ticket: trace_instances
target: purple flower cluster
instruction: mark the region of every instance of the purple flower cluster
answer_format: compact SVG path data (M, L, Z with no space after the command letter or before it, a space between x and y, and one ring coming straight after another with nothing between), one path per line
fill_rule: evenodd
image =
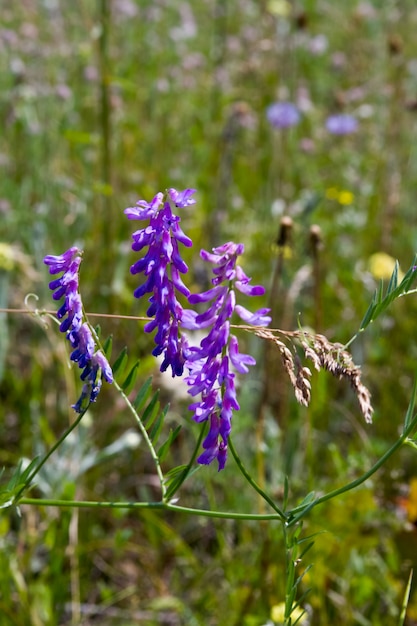
M149 220L148 225L132 234L133 241L132 248L136 253L146 249L146 255L131 266L131 274L143 273L146 278L145 282L135 290L134 297L140 298L147 293L152 294L149 299L150 305L146 314L153 319L145 325L144 331L149 332L157 329L155 339L156 346L153 351L153 356L165 355L160 371L164 371L171 365L172 376L182 376L185 358L179 327L183 309L177 298L176 291L187 298L190 293L179 275L188 272L188 267L181 257L178 244L180 243L188 247L192 246L192 241L184 234L179 225L180 218L172 212L172 204L180 208L191 206L196 202L192 197L195 189L186 189L180 193L171 187L164 196L160 191L149 204L143 200L138 201L135 207L127 208L124 212L130 220Z
M217 458L219 470L224 468L227 456L227 443L231 428L232 412L240 408L236 397L235 378L232 367L239 373L248 373L248 366L257 363L252 356L240 353L237 338L230 333L230 320L234 312L244 321L249 324L264 326L270 323L269 309L261 309L253 313L236 303L235 289L249 296L263 295L265 289L261 286L250 286L250 280L237 263L237 257L244 252L244 245L230 242L213 250L213 254L202 249L200 255L203 260L213 264L213 287L204 293L191 295L189 299L190 304L211 303L203 313L197 314L192 311L185 311L183 317L183 327L191 329L211 328L206 337L201 341L200 346L188 348L186 366L189 371L186 381L190 387L189 394L194 397L200 394L201 399L190 405L189 409L193 411L193 419L197 422L209 421L209 432L203 443L204 451L197 460L202 464L208 464Z
M248 296L258 296L264 294L263 286L251 286L251 280L237 263L238 257L244 253L244 244L229 242L208 252L202 249L200 257L212 265L212 288L202 293L192 295L180 277L189 270L180 253L179 244L189 247L193 244L180 227L180 220L173 208L185 208L194 204L194 189L177 190L170 188L164 193L158 193L150 203L140 199L136 205L125 210L128 219L146 221L145 226L133 233L132 249L143 254L131 267L131 274L142 274L144 279L134 292L136 299L150 293L147 314L151 319L145 326L145 332L155 332L154 356L163 355L162 372L171 366L172 376L181 376L185 370L189 393L194 400L189 407L196 423L208 422L209 428L198 463L209 464L216 459L220 471L225 466L233 412L240 409L236 394L236 373L248 373L248 366L255 364L255 358L240 352L238 340L230 331L232 315L236 315L247 324L265 326L270 322L269 309L262 308L254 313L236 303L236 291ZM72 247L60 256L46 255L44 262L49 268L50 274L61 274L49 283L54 300L65 299L57 313L60 325L72 347L70 359L78 364L84 384L80 398L73 407L80 414L96 399L104 379L109 383L113 382L113 374L107 359L97 346L88 324L83 321L83 311L79 288L79 272L81 253L78 248ZM189 346L184 330L204 330L205 336L198 347ZM199 308L198 312L190 308L183 308L178 299L178 293L190 304Z
M53 292L53 299L57 301L64 297L64 302L57 312L58 319L63 320L60 325L60 331L65 332L73 350L69 358L78 364L79 368L83 370L80 377L84 384L80 398L73 407L76 412L80 413L96 400L101 387L103 378L110 383L114 382L111 368L106 358L100 350L96 350L96 345L90 329L83 321L82 301L79 292L79 268L81 261L81 252L77 247L73 247L58 256L48 255L44 257L44 263L49 266L49 271L51 275L63 273L60 277L53 280L49 283L49 287Z
M171 188L164 193L158 193L150 203L143 200L138 201L135 207L127 208L124 212L130 220L147 220L147 225L134 233L132 249L137 252L145 251L143 256L131 266L131 274L144 274L145 280L133 293L137 299L150 292L148 316L152 318L145 326L146 333L156 330L153 354L157 356L164 354L161 371L171 367L173 376L181 376L185 369L187 373L185 379L189 387L188 393L194 398L200 396L189 407L196 422L209 422L209 431L203 443L204 451L198 459L199 463L208 464L217 458L219 470L224 468L227 456L227 444L231 428L232 412L240 409L236 396L234 368L238 373L247 373L249 365L255 365L255 358L239 352L238 339L230 333L230 320L235 312L246 324L266 326L270 321L269 309L261 309L254 314L236 303L235 289L248 296L263 295L264 287L250 285L250 280L236 261L244 250L243 244L228 243L214 249L212 253L202 250L200 255L203 260L213 264L213 287L204 293L191 295L180 276L189 270L180 255L179 244L191 247L192 243L179 226L180 218L173 213L172 206L183 208L194 204L194 189L187 189L181 192ZM208 333L198 347L190 347L182 330L204 330ZM208 304L208 308L200 313L182 307L177 298L177 291L192 305Z

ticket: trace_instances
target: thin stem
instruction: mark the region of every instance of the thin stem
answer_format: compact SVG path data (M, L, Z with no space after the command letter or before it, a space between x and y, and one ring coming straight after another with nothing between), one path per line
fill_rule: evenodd
M231 451L234 458L242 474L248 482L261 497L275 510L278 515L280 520L285 522L287 521L287 517L283 511L279 508L271 498L255 481L247 471L244 466L229 436L228 446Z
M118 383L114 379L113 384L120 394L137 423L142 436L150 452L152 458L154 462L161 488L161 498L164 502L166 495L166 491L165 480L158 455L154 447L146 429L134 407L125 393Z
M15 502L19 499L21 494L27 489L32 482L34 478L39 472L51 456L63 442L73 430L77 427L88 408L88 407L78 415L76 419L64 433L59 438L52 447L46 454L26 480L24 484L18 492L15 497Z
M166 495L165 479L161 467L159 458L146 429L136 410L120 385L114 379L112 384L113 384L123 399L138 425L140 431L153 459L161 488L161 498L164 502ZM104 350L99 337L93 326L87 321L91 332L92 333L96 343L104 354ZM87 318L85 311L84 313L87 320Z
M29 498L23 497L19 503L23 505L30 505L66 508L83 508L87 509L91 508L120 509L148 509L177 512L203 517L214 518L255 521L264 520L270 521L275 520L281 520L280 516L276 514L258 514L216 511L185 507L165 502L110 502L88 501L76 501L53 499L45 499Z
M405 621L408 603L409 601L411 589L413 574L413 569L411 569L410 572L409 576L408 581L404 595L401 611L399 618L398 626L403 626Z
M167 488L165 496L166 501L170 501L175 494L184 482L189 474L194 463L201 445L203 438L207 431L208 425L207 421L203 428L201 428L199 436L195 447L192 455L189 462L177 480L173 482L172 487L171 485Z
M362 484L381 468L385 463L406 441L409 435L417 427L417 413L404 430L402 434L397 440L371 468L361 476L353 481L324 495L317 498L307 505L294 508L289 515L288 525L292 526L305 516L312 508L334 498L355 488Z

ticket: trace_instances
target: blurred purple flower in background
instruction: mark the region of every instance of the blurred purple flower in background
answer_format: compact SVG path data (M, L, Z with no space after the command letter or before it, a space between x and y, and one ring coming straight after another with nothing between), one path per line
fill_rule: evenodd
M237 263L237 257L244 252L244 245L230 242L214 249L212 254L202 249L200 255L203 260L213 264L212 288L203 293L191 295L189 299L190 304L211 303L203 313L198 314L190 310L183 310L182 327L195 330L210 328L208 334L201 342L199 347L190 347L185 350L187 357L185 365L189 372L186 380L190 388L188 392L191 396L200 395L201 399L193 403L188 408L194 412L193 419L197 422L209 421L209 431L203 443L204 452L197 458L200 464L209 464L217 458L219 471L224 468L227 457L227 445L231 427L232 412L240 408L236 398L235 375L231 370L232 366L238 373L248 373L248 366L257 363L252 356L240 353L237 337L230 334L230 320L235 312L246 324L265 326L270 323L269 309L261 309L253 313L236 303L235 289L249 296L263 295L265 289L261 286L250 286L250 280Z
M299 123L300 119L300 113L297 107L292 102L277 102L267 107L266 115L268 120L273 127L282 129L291 127Z
M88 324L82 322L83 318L82 302L79 292L79 268L81 261L81 251L76 247L72 247L60 256L48 255L44 257L44 263L49 266L49 271L52 275L62 273L62 275L49 283L49 287L53 292L53 300L59 300L65 296L64 302L57 312L58 319L66 318L60 323L60 331L66 333L66 337L73 349L70 359L78 364L79 368L83 370L80 377L85 383L80 397L76 404L71 406L76 412L80 413L96 400L102 384L102 377L109 383L113 383L113 376L111 368L106 358L100 350L96 350L96 344Z
M179 226L180 218L173 213L171 205L181 208L193 205L196 201L191 197L195 192L194 188L179 192L171 187L164 195L160 191L150 203L143 200L138 201L135 207L126 208L124 212L130 220L149 220L149 224L133 233L132 250L139 252L146 248L146 254L131 266L131 274L143 273L146 279L134 292L135 298L140 298L147 293L151 294L149 301L150 305L147 311L148 316L154 318L144 326L144 330L149 333L156 329L155 340L156 346L152 353L155 357L164 354L164 359L159 370L164 371L171 365L172 376L182 376L185 358L183 354L184 341L180 335L179 328L183 309L176 296L177 291L187 298L190 292L179 276L189 270L180 256L178 242L190 248L192 241L183 232Z
M358 123L357 119L353 116L349 114L335 114L327 117L325 124L328 131L333 134L338 135L343 135L350 134L356 132L358 127Z

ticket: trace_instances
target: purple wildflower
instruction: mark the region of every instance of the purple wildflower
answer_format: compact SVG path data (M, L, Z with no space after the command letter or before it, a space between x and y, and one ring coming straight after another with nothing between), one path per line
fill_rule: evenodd
M138 201L135 207L127 208L124 212L130 220L149 220L148 225L133 233L132 249L137 252L147 249L145 255L131 266L131 274L143 273L147 280L134 291L135 298L140 298L147 293L151 293L147 315L153 319L144 326L145 332L151 332L156 329L155 340L156 346L152 352L154 356L165 355L160 370L165 371L170 365L173 376L182 376L185 358L183 353L185 345L179 331L183 308L177 299L176 292L180 293L187 298L191 293L181 280L180 274L185 274L189 269L180 256L179 243L188 247L192 246L192 241L184 234L179 225L181 219L172 212L171 203L180 209L195 204L193 197L194 189L179 191L171 188L164 194L159 192L150 203L143 200Z
M285 129L298 124L300 120L300 114L298 109L292 102L276 102L268 107L266 113L268 120L273 127L281 129Z
M88 407L90 403L95 401L100 390L103 378L110 383L114 382L111 368L106 358L100 350L96 350L96 344L88 324L82 322L83 318L81 297L79 293L79 268L81 261L81 251L76 247L72 247L63 254L59 256L48 255L44 257L44 263L49 266L49 274L58 274L62 272L62 275L49 283L49 288L54 291L53 300L59 300L65 296L64 302L57 312L58 319L66 318L60 323L60 331L64 332L73 349L70 359L78 364L79 368L83 370L80 377L85 383L80 397L76 404L72 405L76 412L80 413Z
M347 114L337 114L329 116L326 120L326 127L328 131L332 134L339 135L345 135L350 134L356 132L358 126L358 122L356 118L351 115Z
M231 428L232 412L240 409L236 396L235 375L231 370L231 366L240 373L248 372L248 366L256 363L253 357L239 352L238 338L230 334L230 320L234 312L247 323L264 326L270 322L269 309L261 309L254 313L237 304L235 289L249 296L263 295L265 289L261 286L250 286L250 280L237 263L237 257L244 252L244 245L230 242L214 249L212 253L202 250L200 255L203 260L213 264L212 288L203 293L191 295L189 299L190 304L210 303L205 312L198 314L192 311L184 311L182 318L182 327L190 329L210 328L208 335L202 340L199 347L189 347L186 351L187 356L186 367L189 373L186 379L189 386L189 394L194 397L200 394L200 399L188 407L194 412L193 419L197 422L209 421L209 432L203 443L204 452L197 458L200 464L209 464L217 458L219 471L224 468L227 457L227 444Z

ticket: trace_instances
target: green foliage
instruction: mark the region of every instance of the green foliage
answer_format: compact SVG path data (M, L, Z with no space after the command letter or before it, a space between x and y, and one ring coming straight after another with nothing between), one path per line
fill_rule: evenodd
M360 325L360 331L364 330L367 326L384 312L392 302L399 297L407 294L411 289L416 277L416 269L417 255L411 266L399 284L398 283L398 277L399 265L397 260L396 262L385 293L383 287L383 282L381 279L379 286L375 292L371 303Z
M28 314L0 314L0 466L5 468L0 499L0 623L21 626L160 623L255 626L266 624L287 593L292 607L301 604L309 615L292 614L293 624L390 626L417 620L416 594L412 584L406 614L404 607L409 573L417 561L411 483L415 470L415 433L363 487L315 507L315 501L366 472L396 441L404 414L406 430L415 416L415 305L413 265L401 276L416 252L415 191L417 177L415 103L416 13L412 2L259 2L255 0L167 3L147 1L83 3L30 1L4 7L0 32L0 110L2 114L0 204L2 235L12 256L0 258L0 298L2 308L21 309L27 293L37 292L39 309L52 308L42 256L60 253L75 242L85 249L80 281L87 312L143 316L148 303L134 302L131 294L138 281L128 273L135 254L128 252L131 229L122 209L169 186L198 188L198 205L182 214L182 225L196 244L184 253L196 291L206 286L196 253L229 239L245 242L245 267L255 283L274 284L271 274L277 268L277 290L271 299L277 326L288 329L300 323L342 343L360 326L351 354L363 368L363 382L371 389L375 412L374 426L363 425L350 388L322 373L312 375L312 401L308 410L296 405L275 351L267 368L242 380L238 391L241 408L233 422L233 442L258 491L253 490L231 457L224 473L194 464L205 431L191 423L187 405L158 372L150 355L153 345L140 320L102 318L100 324L106 355L118 354L112 370L141 421L142 433L114 389L103 389L96 403L34 478L33 497L112 502L161 502L161 480L155 480L155 462L162 465L166 501L208 510L261 513L274 511L260 494L267 493L280 511L295 511L288 539L303 517L303 531L288 548L294 559L303 559L291 571L294 580L285 589L284 543L277 523L186 517L183 512L12 506L28 478L74 418L68 407L77 395L78 376L69 369L65 344ZM287 131L271 130L264 109L276 99L297 100L303 112L300 125ZM360 131L344 138L328 135L323 124L328 114L340 110L357 115ZM377 251L399 260L383 276L373 271L369 262ZM276 395L263 412L257 411L263 380L269 371ZM276 247L282 217L292 218L291 238L283 253ZM262 361L263 343L240 332L238 341ZM313 246L314 226L319 228L319 245ZM155 459L144 438L153 440Z
M0 487L0 509L7 508L15 504L16 500L25 486L27 481L31 475L38 462L37 457L30 462L24 466L22 458L19 462L17 466L13 471L6 485ZM0 479L4 472L4 468L0 475Z

